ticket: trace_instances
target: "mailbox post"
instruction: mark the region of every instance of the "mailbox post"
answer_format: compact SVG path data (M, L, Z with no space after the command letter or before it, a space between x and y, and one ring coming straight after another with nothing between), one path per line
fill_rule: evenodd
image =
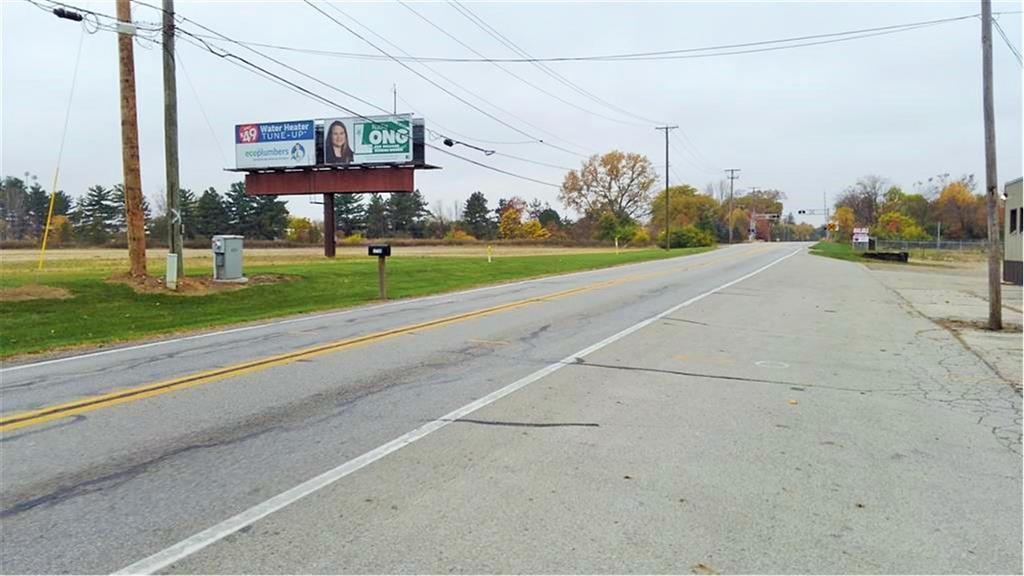
M381 300L387 300L386 289L386 257L391 256L391 246L386 244L368 245L368 255L373 256L377 256L378 260L379 292L379 296Z

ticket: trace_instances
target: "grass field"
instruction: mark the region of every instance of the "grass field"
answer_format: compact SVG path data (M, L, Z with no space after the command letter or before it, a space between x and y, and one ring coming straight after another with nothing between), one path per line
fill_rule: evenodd
M362 304L377 299L377 260L366 256L365 247L344 251L333 261L311 252L276 249L246 251L245 270L246 275L271 274L288 275L290 282L250 286L238 291L189 296L167 293L139 293L127 285L108 282L111 275L127 270L125 250L85 250L51 251L45 271L36 272L35 252L16 250L0 251L0 289L5 292L23 291L39 286L62 289L72 297L12 301L0 299L0 358L85 345L97 345L189 330ZM614 251L508 247L495 252L494 262L488 264L483 247L419 247L395 249L395 257L388 259L388 295L393 298L419 296L532 277L571 272L696 253L708 248L665 251L656 249ZM186 269L191 276L210 276L211 260L207 250L187 254ZM164 253L150 252L149 275L162 276Z
M851 261L861 262L865 260L858 253L854 252L852 246L848 243L842 243L826 241L821 241L809 247L812 254L834 258Z
M971 264L985 261L985 254L978 252L949 250L920 249L916 248L909 251L910 262L899 265L908 266L945 267L954 264ZM883 262L862 257L859 253L855 252L849 243L822 241L811 246L810 250L812 254L873 265L879 265Z

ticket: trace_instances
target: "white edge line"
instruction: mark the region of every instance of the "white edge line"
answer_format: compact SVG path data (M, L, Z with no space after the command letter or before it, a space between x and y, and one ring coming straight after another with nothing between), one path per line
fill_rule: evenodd
M801 252L801 248L775 260L745 275L689 299L545 367L447 414L296 486L146 558L119 570L113 574L152 574L169 566L301 499L318 491L392 453L522 388L551 374L583 357L619 340L678 310L753 276Z
M126 352L164 345L266 328L299 322L309 321L403 305L414 304L435 299L455 297L480 292L550 280L596 273L660 261L654 260L556 275L552 275L506 283L407 299L369 306L359 306L331 312L308 315L254 325L216 331L122 347L108 349L77 355L8 367L0 367L0 374L26 369ZM712 254L715 250L694 254L679 257L699 257Z

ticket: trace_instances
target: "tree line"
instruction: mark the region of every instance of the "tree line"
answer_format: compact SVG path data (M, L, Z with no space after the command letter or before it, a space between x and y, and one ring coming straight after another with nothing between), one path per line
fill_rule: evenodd
M588 158L579 169L567 172L559 192L559 201L577 217L570 217L538 199L528 200L517 194L502 195L493 205L481 190L471 193L466 200L447 207L440 203L431 208L421 192L335 196L335 219L338 235L354 242L374 238L397 237L460 240L549 240L569 242L617 242L621 245L665 244L666 190L655 190L660 179L649 159L639 154L616 151ZM820 230L806 223L798 224L792 214L782 219L769 220L764 216L781 214L785 193L774 189L737 191L730 196L726 180L707 184L702 192L687 183L668 188L668 217L672 232L670 242L673 247L708 245L730 239L745 241L752 221L758 237L765 240L808 240L820 236ZM248 238L313 243L323 241L323 222L290 215L284 202L273 196L247 196L243 182L235 182L224 195L210 187L198 195L190 190L180 190L180 214L186 240L206 239L215 234L240 234ZM101 244L124 239L123 191L119 185L108 187L96 185L75 201L63 192L56 193L51 238L59 243ZM41 237L50 196L33 178L4 177L0 202L0 240L33 240ZM147 202L144 207L149 236L162 243L168 234L165 206L157 205L155 217Z
M243 182L232 183L224 196L211 186L197 196L191 189L180 189L180 220L183 224L183 236L187 239L207 239L216 234L239 234L251 238L271 240L285 237L289 221L289 214L285 204L274 196L248 196ZM77 200L58 190L54 196L53 214L48 242L54 245L68 244L99 245L125 240L126 228L123 185L118 184L111 186L93 185ZM0 180L0 240L40 240L45 227L49 210L50 196L30 175L23 178L7 176ZM148 200L143 198L143 209L147 234L161 243L166 239L168 227L164 206L159 207L159 214L155 216Z
M836 225L841 238L850 239L853 227L869 227L872 235L879 238L919 241L938 238L957 240L987 239L987 211L985 195L976 193L977 184L972 173L954 179L945 173L914 183L915 192L909 193L881 176L867 174L845 190L836 200L832 220Z

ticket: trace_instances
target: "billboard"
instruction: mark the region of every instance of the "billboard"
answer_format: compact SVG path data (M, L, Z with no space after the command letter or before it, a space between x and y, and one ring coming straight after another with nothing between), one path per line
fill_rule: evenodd
M400 114L398 115L374 116L323 119L322 143L323 157L321 163L327 165L404 164L413 163L413 145L412 114Z
M316 161L316 135L314 120L301 120L286 122L259 123L236 125L235 136L236 169L283 168L314 165Z

